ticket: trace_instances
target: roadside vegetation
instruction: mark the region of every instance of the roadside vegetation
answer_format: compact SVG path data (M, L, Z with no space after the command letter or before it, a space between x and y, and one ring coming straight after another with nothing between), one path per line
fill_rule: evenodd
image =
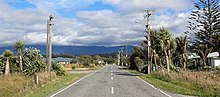
M70 84L87 74L70 74L66 71L69 70L96 70L102 68L100 67L104 65L107 63L111 64L115 61L112 57L112 55L86 55L75 56L67 54L61 54L53 55L59 57L71 58L72 62L69 64L64 64L53 61L52 62L51 73L47 72L47 66L43 59L43 57L40 51L36 48L24 48L25 44L20 40L15 43L14 48L15 54L10 50L5 50L0 56L0 92L0 97L25 97L23 96L32 97L44 97L56 91L57 90ZM101 56L105 56L106 57L101 57Z
M47 85L52 82L56 82L62 76L68 75L67 74L63 67L59 64L55 62L52 65L52 72L48 73L49 72L46 72L47 67L44 61L43 62L43 57L40 53L40 52L41 51L36 48L24 48L24 43L21 41L17 41L14 46L15 51L17 52L17 56L14 55L12 51L8 50L5 50L0 56L0 92L0 97L19 97L24 96L37 88Z
M132 70L128 70L132 73L135 74L140 74L140 76L139 77L158 88L160 88L160 89L174 93L186 95L204 97L219 97L220 95L220 84L219 82L220 78L220 74L214 74L210 72L204 72L206 71L200 72L196 72L184 71L180 73L177 73L172 71L168 73L169 72L165 71L154 72L150 74L144 74L140 72Z
M79 79L86 75L87 74L68 74L65 76L59 76L57 77L57 81L54 81L48 84L37 88L33 90L28 94L24 97L45 97L53 93L54 93L60 89L61 89L73 83Z
M217 52L219 55L219 57L214 59L220 60L220 11L219 0L200 0L195 3L195 10L191 12L191 15L188 22L190 24L187 26L189 30L185 32L185 36L174 37L168 29L164 28L157 29L151 30L150 40L151 42L151 47L150 60L152 64L148 64L148 39L142 41L141 46L133 48L131 55L129 59L129 68L136 71L149 74L148 75L140 76L143 79L159 88L172 92L182 94L188 95L192 95L204 97L220 97L220 82L219 84L220 76L220 66L212 66L208 59L208 54L212 52ZM198 63L195 59L188 57L193 55L193 53L199 56L202 62Z
M109 64L111 64L116 63L117 55L115 54L101 54L99 55L84 55L74 56L74 57L70 63L71 64L68 64L65 66L67 70L95 70L99 69L103 66Z

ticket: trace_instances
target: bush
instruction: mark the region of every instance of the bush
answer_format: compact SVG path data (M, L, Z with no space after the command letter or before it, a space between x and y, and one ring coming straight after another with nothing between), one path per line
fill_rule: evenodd
M218 72L220 70L220 66L217 66L216 69Z
M24 74L29 75L33 75L38 72L43 71L47 70L46 69L46 65L43 60L43 56L40 54L40 50L39 50L35 48L27 48L24 50L23 59L23 70Z
M97 66L94 64L90 65L89 67L93 69L94 68Z
M61 75L66 75L66 72L63 66L60 64L56 62L52 62L52 71L53 71L58 75L63 76Z
M72 70L75 70L76 66L74 64L72 67Z
M141 71L142 67L143 69L144 64L143 59L142 61L139 57L135 57L134 61L137 66L139 71Z
M16 57L14 58L12 58L10 62L10 72L12 73L16 73L21 72L21 70L19 66L18 58Z
M72 68L73 65L71 64L66 64L65 67L68 68Z

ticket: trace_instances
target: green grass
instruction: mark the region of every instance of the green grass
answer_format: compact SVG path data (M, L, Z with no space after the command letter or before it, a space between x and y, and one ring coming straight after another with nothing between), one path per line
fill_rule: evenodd
M168 81L164 80L153 77L152 75L142 74L142 76L139 76L140 78L153 85L157 88L168 91L174 93L180 94L187 95L202 96L207 95L203 90L201 90L196 86L184 81L176 81L178 80ZM129 72L137 74L137 73L141 74L140 73L134 70L128 70Z
M71 84L81 78L87 74L69 74L65 76L60 76L58 80L54 82L48 84L41 87L39 87L35 89L30 93L27 95L25 96L28 97L43 97L47 96L52 93L60 89L61 88L62 88Z
M147 76L143 76L139 77L151 84L158 88L161 88L159 89L165 90L170 92L179 94L192 95L197 95L201 94L197 91L196 91L193 89L191 89L196 87L190 85L189 83L185 82L179 82L181 81L177 82L179 81L168 82L158 79L155 78L149 75L145 75Z

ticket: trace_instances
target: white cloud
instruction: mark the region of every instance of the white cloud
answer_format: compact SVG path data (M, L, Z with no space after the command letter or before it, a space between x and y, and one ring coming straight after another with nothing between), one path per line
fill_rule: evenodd
M187 10L191 9L193 4L194 0L128 0L130 1L126 0L103 0L104 3L116 5L120 10L127 11L134 11L148 9L165 10L169 9L176 10Z
M145 29L144 23L135 23L135 21L143 21L143 14L141 9L151 8L155 8L155 6L160 6L160 7L151 18L151 27L155 29L162 27L162 26L171 30L175 36L180 35L186 30L187 20L189 14L188 10L190 9L192 4L192 0L167 0L166 4L164 0L105 0L101 1L106 4L111 4L117 8L116 10L106 10L84 11L80 11L81 8L84 8L96 2L98 0L55 0L52 2L49 0L45 0L40 2L36 0L26 0L38 8L17 10L9 6L4 2L0 2L0 34L1 36L0 41L1 41L0 45L9 45L13 44L17 40L23 40L27 44L46 44L46 21L50 13L54 15L53 38L53 44L66 45L103 45L107 46L112 45L121 45L127 42L131 44L137 44L137 41L140 37ZM55 11L58 9L63 9L71 11L76 11L76 18L66 18L61 15ZM175 10L175 12L163 11L170 9Z

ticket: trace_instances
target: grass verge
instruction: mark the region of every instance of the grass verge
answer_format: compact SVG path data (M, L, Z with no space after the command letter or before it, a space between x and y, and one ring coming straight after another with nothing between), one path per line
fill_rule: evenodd
M206 88L201 86L200 84L192 84L191 82L183 80L169 80L161 78L155 77L155 75L154 73L149 75L141 73L137 71L133 70L127 70L131 73L136 74L141 74L140 78L151 84L160 89L168 91L174 93L180 94L193 96L206 97L219 97L220 95L218 90L212 90L215 89L215 86L211 87L212 88L208 87Z
M28 97L43 97L47 96L52 93L60 89L61 88L62 88L71 84L81 78L87 74L69 74L65 76L61 76L57 77L60 78L56 81L43 86L39 87L35 89L30 93L27 95L25 96Z

